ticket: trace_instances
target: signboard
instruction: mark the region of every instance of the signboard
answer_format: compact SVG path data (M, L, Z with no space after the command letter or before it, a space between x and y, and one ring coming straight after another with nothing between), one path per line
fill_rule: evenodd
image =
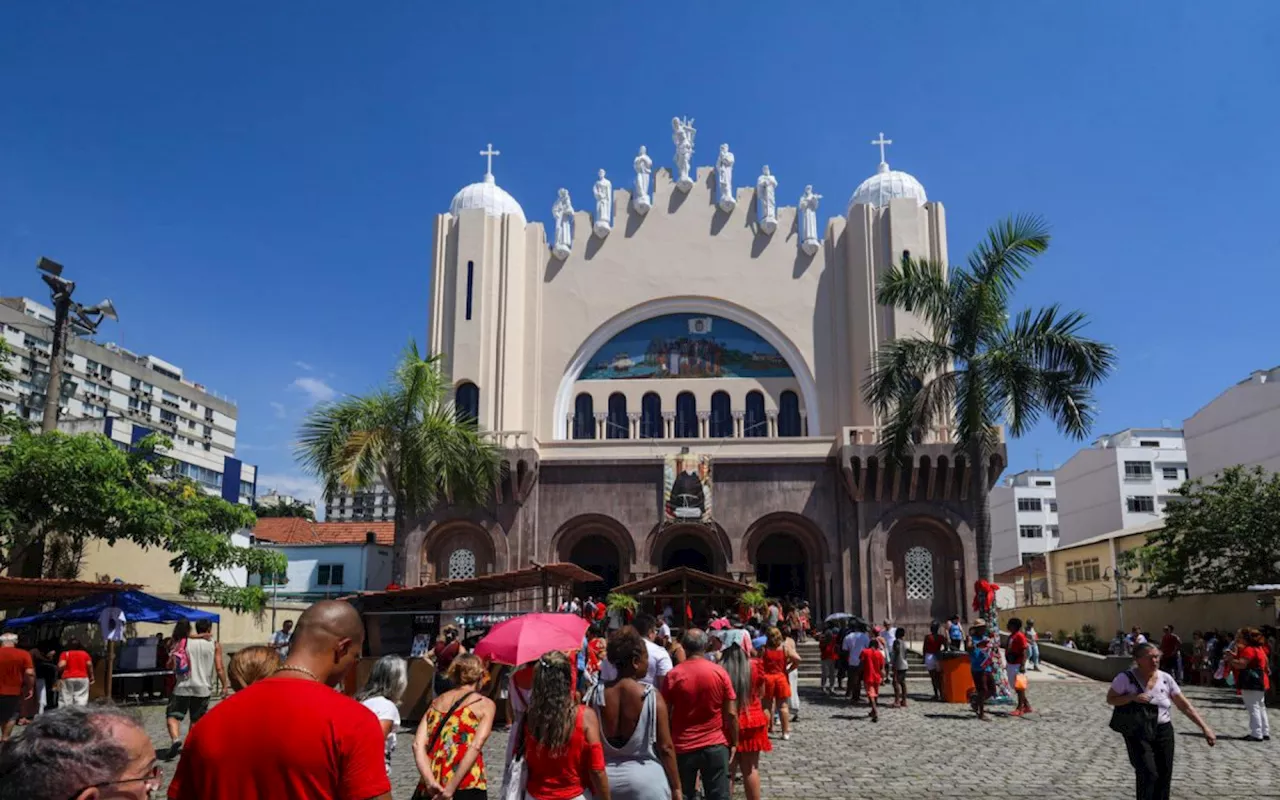
M664 485L663 489L664 517L665 522L710 522L712 518L712 480L710 455L688 453L666 456L664 466Z

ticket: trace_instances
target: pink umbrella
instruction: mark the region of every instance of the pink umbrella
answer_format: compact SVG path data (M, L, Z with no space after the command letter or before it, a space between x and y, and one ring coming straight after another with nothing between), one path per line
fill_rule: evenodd
M720 617L711 621L708 627L711 630L726 630L732 627L728 618Z
M576 651L581 648L584 635L588 627L588 622L577 615L549 613L532 613L505 621L493 627L486 636L482 638L475 648L476 655L494 662L513 666L529 663L552 651Z

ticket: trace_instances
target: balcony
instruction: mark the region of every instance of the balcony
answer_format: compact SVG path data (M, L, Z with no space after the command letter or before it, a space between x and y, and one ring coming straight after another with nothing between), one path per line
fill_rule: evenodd
M858 426L843 428L839 457L848 492L855 501L967 500L970 486L968 457L962 452L958 452L954 443L954 428L941 428L925 431L904 462L896 465L888 464L881 448L883 441L881 429L873 426ZM986 479L989 488L995 485L1007 462L1004 429L997 430L999 446L988 458Z

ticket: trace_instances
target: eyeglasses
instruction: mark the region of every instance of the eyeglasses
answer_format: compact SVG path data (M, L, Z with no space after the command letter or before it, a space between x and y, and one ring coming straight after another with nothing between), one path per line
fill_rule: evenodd
M97 789L124 784L138 782L148 782L148 790L154 790L159 788L161 782L162 772L161 768L158 764L152 766L144 776L107 781L83 787L74 792L69 800L73 800L88 789Z

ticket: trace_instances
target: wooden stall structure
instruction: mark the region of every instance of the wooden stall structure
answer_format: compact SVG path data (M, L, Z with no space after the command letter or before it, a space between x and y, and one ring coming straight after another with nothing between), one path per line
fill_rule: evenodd
M669 603L674 611L672 623L678 627L704 622L710 609L714 609L724 613L737 610L740 595L753 588L751 584L711 574L687 567L677 567L615 587L612 592L630 595L636 599L640 610L651 613ZM688 620L686 610L692 610L694 619Z

